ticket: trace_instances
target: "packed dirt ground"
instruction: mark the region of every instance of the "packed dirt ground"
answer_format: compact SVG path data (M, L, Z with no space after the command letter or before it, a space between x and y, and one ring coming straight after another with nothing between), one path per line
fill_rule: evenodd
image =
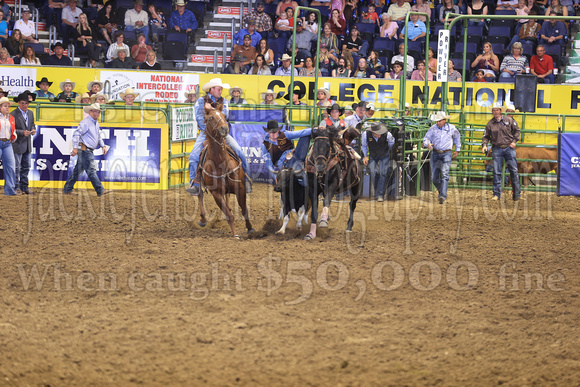
M330 228L310 243L303 240L309 225L296 232L294 215L285 236L273 233L280 227L278 195L269 186L257 185L248 200L255 232L247 237L238 208L236 224L244 239L236 241L211 198L205 198L213 217L205 229L197 225L197 203L182 190L137 192L116 191L99 199L92 190L78 190L76 195L64 196L56 189L38 189L32 196L0 197L0 266L0 385L14 386L241 385L577 385L580 378L580 288L578 226L580 219L580 199L544 193L529 193L516 204L505 194L500 202L492 202L490 191L450 190L448 202L439 206L436 195L428 192L396 202L358 202L353 233L345 234L347 203L332 203Z

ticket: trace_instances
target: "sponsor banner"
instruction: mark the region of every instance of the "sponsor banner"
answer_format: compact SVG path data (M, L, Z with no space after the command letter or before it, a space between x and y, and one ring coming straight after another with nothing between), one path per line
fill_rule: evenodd
M212 55L199 55L193 54L191 57L191 62L194 63L213 63L214 61L214 56ZM223 57L218 55L217 60L219 64L223 64ZM230 60L230 56L226 56L226 61L229 62Z
M449 64L448 66L449 55L450 37L449 30L440 30L439 34L437 50L437 76L436 81L441 82L447 82L448 76L448 72Z
M8 91L9 97L14 97L27 90L33 92L36 88L35 83L37 79L37 71L36 67L22 66L24 67L9 66L1 67L0 74L0 83L3 90Z
M225 15L240 15L240 7L229 7L219 6L217 12L218 14ZM248 14L248 10L246 7L244 10L244 14Z
M121 99L120 94L124 92L128 88L133 88L135 92L141 94L137 97L137 101L168 102L172 102L176 103L185 101L184 92L188 90L199 83L199 74L190 73L148 72L124 72L104 70L100 72L100 81L104 83L104 92L108 95L110 99L116 100Z
M172 108L172 120L171 124L172 136L172 141L180 141L193 139L197 138L198 128L193 106L188 107Z
M559 137L559 146L560 148L558 160L558 184L557 191L558 195L567 196L580 196L580 133L562 133Z
M270 177L267 165L262 158L261 146L265 137L265 132L262 125L232 124L230 132L231 134L242 148L246 157L250 169L249 173L252 180L257 182L274 183Z
M207 38L216 39L223 39L224 35L225 37L226 35L227 39L231 39L232 35L231 32L223 31L208 30L207 33Z

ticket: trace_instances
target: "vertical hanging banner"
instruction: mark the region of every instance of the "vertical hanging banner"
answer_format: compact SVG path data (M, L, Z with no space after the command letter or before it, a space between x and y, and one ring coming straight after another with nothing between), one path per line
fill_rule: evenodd
M180 107L172 109L171 129L172 137L172 141L180 141L193 139L197 138L198 128L197 122L195 116L193 105L190 107Z
M449 58L449 53L450 37L449 30L440 30L439 32L437 50L437 82L447 82L448 78Z
M580 133L560 133L559 138L558 167L557 170L558 175L557 194L560 196L580 196Z

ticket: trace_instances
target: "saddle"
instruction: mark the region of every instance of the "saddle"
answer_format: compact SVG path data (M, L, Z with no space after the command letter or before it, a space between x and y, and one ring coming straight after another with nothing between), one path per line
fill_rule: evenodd
M203 141L203 148L200 154L200 161L199 161L194 182L199 184L202 180L201 176L207 155L208 144L208 140ZM233 158L234 160L238 162L238 165L241 165L241 161L239 157L235 153L230 146L226 145L226 150L227 154Z

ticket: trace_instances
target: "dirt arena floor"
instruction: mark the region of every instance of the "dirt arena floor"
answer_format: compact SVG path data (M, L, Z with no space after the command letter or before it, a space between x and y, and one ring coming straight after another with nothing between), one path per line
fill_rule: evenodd
M360 200L353 232L346 235L346 203L332 203L330 228L313 241L302 241L308 227L296 232L294 217L285 236L277 236L279 201L269 186L256 185L249 202L255 234L235 241L215 204L206 197L213 218L204 230L197 225L197 203L182 190L163 192L117 191L99 199L91 190L79 190L77 195L64 196L54 189L37 189L34 196L0 197L0 269L0 386L252 385L396 386L407 385L578 385L580 378L580 339L579 198L531 193L515 204L506 194L500 202L492 202L490 191L450 190L448 201L440 206L431 192L396 202L379 203ZM242 233L244 224L237 209L237 227Z

